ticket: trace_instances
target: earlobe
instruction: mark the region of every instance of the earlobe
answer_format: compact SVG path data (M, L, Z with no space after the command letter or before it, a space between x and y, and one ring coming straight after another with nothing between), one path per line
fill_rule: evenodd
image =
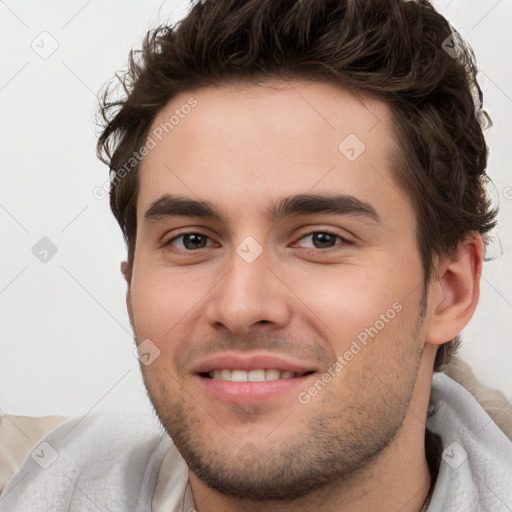
M120 267L122 273L128 285L126 297L126 304L130 322L133 327L133 314L131 300L131 287L130 289L131 281L131 270L127 262L123 260Z
M131 298L131 292L129 287L126 296L126 302L127 310L131 326L134 327L133 316L133 312Z
M483 256L483 243L480 235L475 234L460 243L452 255L441 258L438 268L438 275L431 285L430 296L433 300L429 302L430 313L426 332L426 342L435 345L440 345L449 341L459 334L465 327L474 313L479 297L479 283L481 275Z
M126 280L129 284L129 280L128 275L129 275L128 270L128 264L126 261L122 261L120 267L121 272Z

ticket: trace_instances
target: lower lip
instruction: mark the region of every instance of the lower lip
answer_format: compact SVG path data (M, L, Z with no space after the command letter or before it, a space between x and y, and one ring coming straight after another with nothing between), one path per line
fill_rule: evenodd
M264 402L301 388L305 389L305 383L311 376L311 374L306 376L269 381L247 382L235 382L217 379L213 379L197 375L196 376L200 383L209 394L225 402L240 404L251 404Z

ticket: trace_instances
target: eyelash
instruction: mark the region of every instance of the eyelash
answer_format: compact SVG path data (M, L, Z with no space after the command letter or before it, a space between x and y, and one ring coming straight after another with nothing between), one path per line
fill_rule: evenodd
M324 229L322 230L312 231L304 234L298 238L296 243L295 241L291 247L295 247L297 242L307 237L317 234L326 234L334 237L340 240L341 244L336 244L332 247L324 248L307 247L302 249L313 251L321 251L326 252L335 249L337 245L351 245L352 242L336 233L328 229ZM197 231L191 231L182 233L171 238L163 244L164 248L172 247L172 242L189 235L198 235L211 240L209 236ZM178 251L190 253L196 252L207 247L203 247L198 249L190 249L174 248Z
M330 250L335 250L338 245L349 245L352 243L348 240L337 233L328 229L324 229L322 230L312 231L304 234L298 238L298 241L302 240L307 237L317 234L326 234L333 237L337 238L341 243L336 243L334 246L326 248L321 248L309 247L303 249L314 251L321 251L326 252ZM292 245L295 246L296 242Z

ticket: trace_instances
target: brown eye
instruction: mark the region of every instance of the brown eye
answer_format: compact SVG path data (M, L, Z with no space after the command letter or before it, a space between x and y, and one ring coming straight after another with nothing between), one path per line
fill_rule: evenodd
M194 250L201 249L207 246L208 237L202 234L198 233L185 233L187 234L182 234L173 238L166 243L166 245L174 245L180 249L187 250Z
M324 231L319 231L317 232L310 233L300 238L297 244L304 248L323 249L328 249L340 244L339 243L340 240L343 243L349 243L344 239L336 234Z

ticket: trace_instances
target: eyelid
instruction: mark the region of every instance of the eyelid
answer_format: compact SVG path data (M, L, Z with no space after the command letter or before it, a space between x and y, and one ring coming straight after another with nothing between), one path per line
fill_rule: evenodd
M315 234L322 233L328 234L339 239L342 243L338 243L331 247L325 248L314 248L304 247L302 249L318 251L327 251L330 249L334 249L340 245L350 245L354 243L354 241L350 239L350 236L344 236L338 232L333 228L310 228L294 238L295 242L292 242L291 247L299 247L298 242L304 238ZM196 234L207 238L212 244L205 247L193 250L176 247L174 248L178 251L187 252L197 252L206 248L220 245L214 239L213 237L206 233L204 228L183 228L169 237L168 235L163 236L161 245L164 249L169 246L173 246L172 242L187 235Z
M350 236L345 236L341 234L332 228L323 228L319 227L321 228L310 229L295 237L295 241L292 243L292 247L297 246L297 243L305 237L320 233L324 233L338 238L345 244L353 244L354 242ZM321 250L325 251L330 249L334 249L338 244L330 248L319 249L315 248L312 250ZM311 249L310 247L305 249Z
M173 246L172 242L181 237L188 235L196 234L205 237L215 245L219 245L215 241L212 236L204 232L204 228L194 229L187 228L183 228L183 231L178 231L177 233L173 233L171 237L169 234L164 235L161 240L161 244L162 248ZM175 247L176 250L184 252L196 252L202 249L213 246L211 245L198 249L194 251Z
M342 225L334 224L320 220L316 222L303 223L303 224L297 226L296 232L305 234L304 235L313 233L314 232L326 232L331 234L335 234L342 237L345 235L348 237L352 237L354 236L348 228Z

